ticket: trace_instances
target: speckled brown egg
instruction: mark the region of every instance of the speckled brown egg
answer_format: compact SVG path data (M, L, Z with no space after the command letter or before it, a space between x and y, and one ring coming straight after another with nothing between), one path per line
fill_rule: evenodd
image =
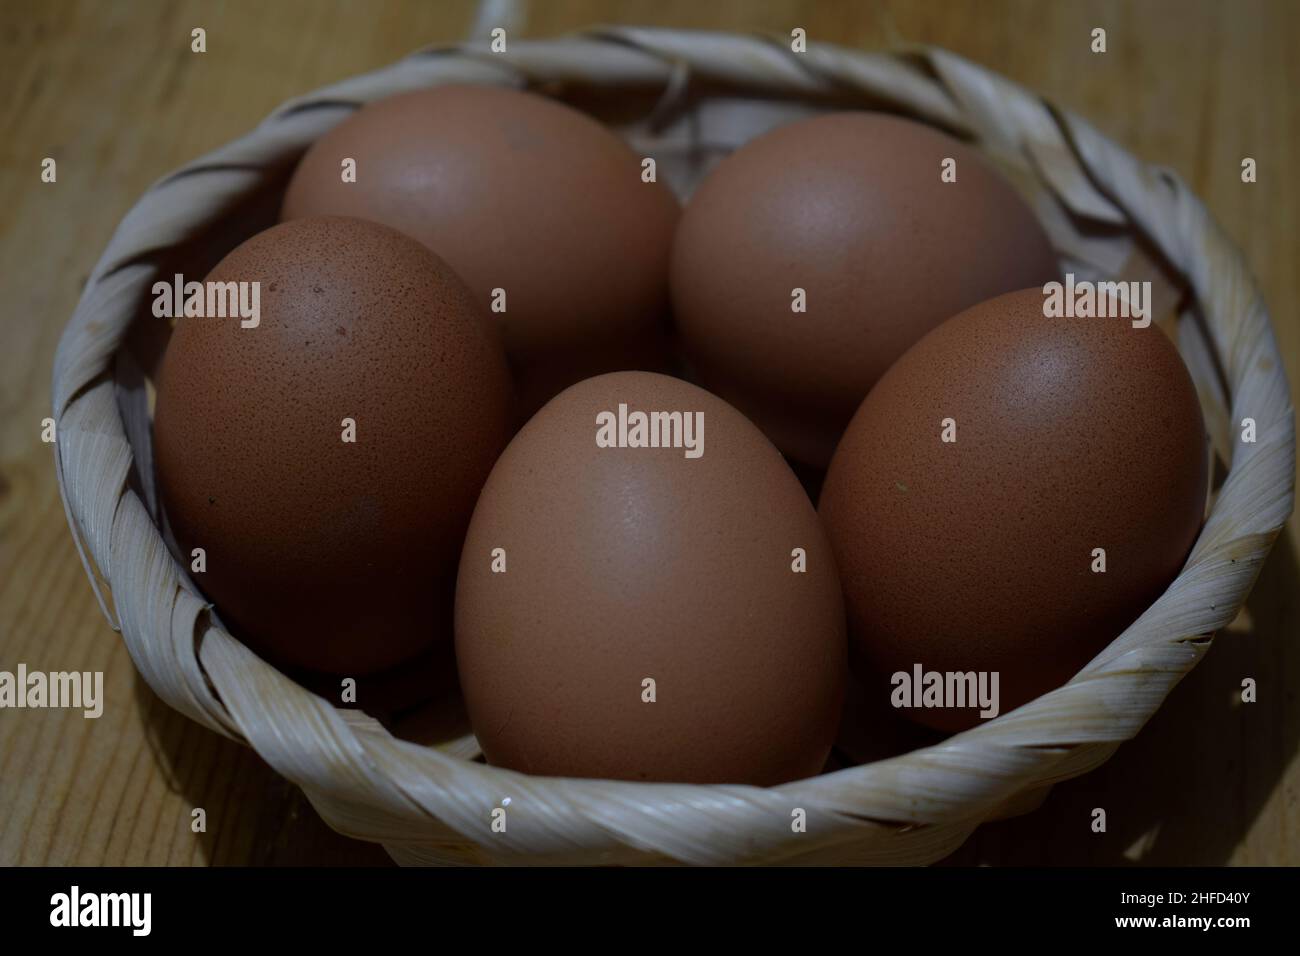
M505 358L472 294L444 262L419 244L386 226L348 218L310 218L274 226L241 244L217 265L206 281L260 283L260 322L245 329L238 318L181 317L170 340L159 378L154 429L158 487L185 564L195 547L204 549L206 570L192 575L233 633L277 664L344 674L367 674L402 660L447 634L459 547L478 492L509 432L510 385Z
M379 221L413 236L451 263L485 309L502 303L493 290L505 290L504 312L496 311L525 412L531 412L568 384L590 375L620 369L661 367L666 359L667 261L679 208L672 193L660 182L643 182L641 159L620 139L591 117L544 96L503 88L451 85L397 95L369 104L316 141L300 162L286 193L281 218L326 214L352 215ZM355 182L343 182L343 160L356 161Z
M889 370L857 411L831 462L819 508L840 567L856 667L871 693L889 697L894 673L999 672L1000 712L1004 713L1067 681L1153 602L1176 577L1198 532L1207 490L1207 444L1195 388L1175 348L1155 325L1141 330L1122 318L1044 318L1041 289L1006 294L965 311L924 338ZM904 709L907 716L941 729L959 729L979 721L976 710L921 708Z
M945 319L992 296L1057 279L1057 264L1047 237L1020 196L968 146L925 125L883 114L857 112L832 114L783 126L750 142L719 164L691 198L676 234L670 273L674 314L689 358L703 383L752 418L786 454L824 468L849 418L875 382L906 349ZM947 158L955 161L953 183L942 180Z
M781 455L749 421L720 399L679 379L629 371L600 376L568 388L540 411L511 442L488 478L471 522L460 567L456 605L456 648L462 685L472 725L490 763L534 774L667 781L772 784L819 773L835 735L847 668L843 607L832 556L811 504ZM703 417L703 431L657 433L704 439L697 458L663 438L659 447L637 447L636 412L674 412ZM626 444L600 447L597 437L624 405L627 410Z

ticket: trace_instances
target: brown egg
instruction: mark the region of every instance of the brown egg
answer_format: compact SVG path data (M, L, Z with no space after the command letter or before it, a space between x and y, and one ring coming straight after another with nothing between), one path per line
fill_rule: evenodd
M824 468L852 413L879 377L907 348L948 317L994 295L1055 280L1058 268L1049 241L1026 204L971 148L922 124L882 114L861 112L833 114L786 125L752 141L720 163L692 197L677 232L670 271L674 314L688 355L702 382L753 419L785 453ZM940 179L947 158L955 160L956 182Z
M462 686L473 727L490 763L534 774L668 781L773 784L819 773L836 731L847 666L843 610L834 564L811 503L780 455L752 424L720 399L679 379L628 371L600 376L571 387L546 405L511 442L490 475L474 513L461 561L456 604L456 647ZM634 447L637 412L681 412L683 447ZM626 407L627 447L599 447L597 435L618 438L606 415L618 416ZM802 549L805 570L796 572L795 549ZM703 452L690 458L686 443Z
M463 277L484 309L494 306L494 289L505 290L505 312L497 312L525 411L529 414L566 385L592 374L626 368L661 368L666 358L667 271L672 232L680 210L673 194L659 182L642 182L641 160L623 141L590 117L545 97L503 88L450 85L398 95L367 105L317 141L304 156L288 188L281 218L326 214L352 215L379 221L411 235L438 253ZM356 160L356 182L343 182L343 160Z
M416 242L384 226L355 219L317 217L279 225L248 239L218 264L207 281L260 283L260 322L246 329L238 318L180 318L160 372L154 431L159 489L183 557L204 548L207 569L192 575L231 630L275 663L343 674L369 673L409 657L446 633L458 551L478 492L508 434L510 387L505 359L470 293L446 264ZM353 421L355 441L345 441L346 420Z
M1001 296L957 315L922 340L890 369L859 408L834 455L819 506L841 570L855 664L871 693L889 696L894 673L999 672L1000 711L1004 713L1067 681L1154 601L1178 574L1200 526L1207 488L1206 441L1195 388L1175 348L1155 325L1141 330L1122 318L1044 318L1042 291L1029 289ZM904 709L903 714L940 729L958 729L979 722L976 709L928 709ZM1098 571L1096 548L1104 550L1104 573Z

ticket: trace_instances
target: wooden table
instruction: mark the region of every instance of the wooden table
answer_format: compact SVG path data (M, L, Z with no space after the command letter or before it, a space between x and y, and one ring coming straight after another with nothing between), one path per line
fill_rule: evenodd
M108 706L99 721L61 710L0 711L0 864L385 863L383 850L333 834L297 791L252 755L168 710L147 688L97 609L71 540L55 484L51 448L40 440L56 343L93 263L122 215L153 179L243 132L284 99L389 62L419 45L461 39L474 21L474 3L235 0L229 3L6 0L0 12L0 129L0 275L4 278L0 360L0 669L103 670ZM553 2L535 3L517 36L549 36L601 22L776 32L803 27L811 38L871 49L900 41L939 44L985 64L1081 113L1140 157L1178 169L1245 251L1265 289L1292 382L1300 381L1300 220L1300 76L1294 44L1300 33L1300 2L1013 2L701 3L695 0ZM980 829L954 862L1023 863L1299 864L1300 860L1300 635L1297 519L1293 518L1254 590L1245 627L1224 635L1143 732L1101 770L1058 787L1038 813ZM1233 703L1244 675L1260 681L1258 704ZM1242 185L1239 161L1248 154L1258 160L1259 183ZM1092 55L1088 37L1097 25L1108 30L1109 53ZM1108 809L1109 833L1093 834L1087 824L1096 805ZM206 808L208 832L190 833L190 809ZM41 160L58 160L58 183L40 182ZM190 31L206 28L208 53L190 52Z

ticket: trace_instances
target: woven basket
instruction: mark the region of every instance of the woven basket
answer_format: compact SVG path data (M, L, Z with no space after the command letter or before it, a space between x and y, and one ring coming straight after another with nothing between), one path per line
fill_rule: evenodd
M1140 729L1240 608L1292 504L1296 443L1290 393L1263 301L1239 253L1176 174L1137 161L1085 122L998 76L940 49L868 54L819 44L794 54L786 40L656 29L604 29L551 41L511 41L507 53L491 53L485 44L423 50L391 66L286 103L251 133L161 180L129 211L97 264L57 352L53 382L58 477L70 524L102 608L149 685L172 706L212 730L245 742L303 791L333 828L381 844L401 863L927 863L949 854L983 821L1035 806L1051 784L1093 769ZM223 630L166 545L153 478L147 385L170 330L150 314L150 286L177 271L200 276L231 247L271 223L292 165L310 143L365 102L401 91L450 82L528 86L590 110L658 164L660 174L684 199L718 158L774 125L835 108L883 109L921 119L974 142L1024 194L1050 234L1064 268L1083 278L1149 279L1154 283L1157 319L1176 340L1198 386L1219 475L1205 525L1182 573L1161 598L1067 685L1013 712L931 746L770 789L531 777L482 764L472 735L424 745L397 738L374 717L335 706L266 664ZM1248 416L1257 422L1258 442L1242 443L1239 423ZM852 711L839 750L854 754ZM506 832L493 832L493 809L507 808ZM793 809L806 810L807 832L792 832Z

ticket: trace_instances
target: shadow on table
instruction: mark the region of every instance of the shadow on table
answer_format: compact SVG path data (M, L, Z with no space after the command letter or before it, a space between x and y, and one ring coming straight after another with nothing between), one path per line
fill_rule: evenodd
M205 863L212 865L297 866L338 866L394 865L381 846L344 837L328 827L299 788L281 777L250 749L198 725L163 702L137 673L135 680L135 699L143 717L151 749L172 790L183 795L189 807L206 810L206 832L198 834Z
M1204 659L1173 691L1162 707L1135 739L1123 745L1112 759L1092 773L1056 786L1042 807L1031 815L982 826L945 864L1167 866L1228 864L1268 800L1274 799L1300 743L1300 712L1294 701L1300 686L1300 623L1297 596L1300 584L1295 541L1285 529L1265 564L1247 604L1247 617L1219 635ZM1255 864L1294 862L1287 847L1262 845L1257 840L1250 857ZM1241 703L1241 681L1249 676L1257 681L1257 703ZM1108 832L1093 833L1090 825L1095 806L1106 810Z

